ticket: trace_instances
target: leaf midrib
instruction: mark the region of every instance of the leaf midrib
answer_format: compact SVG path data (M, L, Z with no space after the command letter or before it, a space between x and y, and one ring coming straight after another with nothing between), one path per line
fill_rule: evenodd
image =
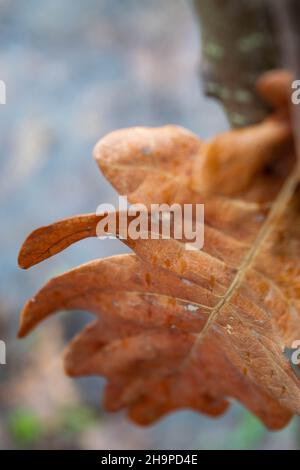
M224 294L212 310L204 326L197 336L197 337L189 353L184 362L189 361L192 357L212 326L223 307L227 305L234 294L240 286L267 238L272 232L281 216L285 210L296 189L299 179L299 172L297 166L292 172L283 185L277 197L273 203L266 219L258 232L257 236L249 250L244 257L232 281Z

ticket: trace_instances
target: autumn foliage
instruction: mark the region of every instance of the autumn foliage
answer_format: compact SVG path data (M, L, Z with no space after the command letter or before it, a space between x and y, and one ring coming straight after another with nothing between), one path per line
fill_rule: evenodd
M243 129L230 131L205 142L185 129L174 126L125 129L111 133L96 145L94 156L102 172L121 195L127 195L130 203L203 203L205 207L205 241L203 250L187 251L183 242L173 239L121 240L133 250L134 254L116 256L90 262L52 279L27 303L22 313L19 335L23 337L43 319L61 309L83 309L93 313L97 319L74 338L65 353L65 370L71 376L102 375L107 379L104 401L106 409L113 411L126 408L131 419L140 424L149 424L171 411L188 408L213 416L221 415L228 407L230 398L240 401L271 429L283 428L293 414L300 414L300 381L283 353L300 335L300 201L297 187L299 178L287 110L289 77L284 72L267 75L259 84L260 92L277 109L271 117L260 124ZM101 216L88 214L69 218L36 230L26 239L19 256L20 267L27 268L63 250L76 241L96 235L96 226Z

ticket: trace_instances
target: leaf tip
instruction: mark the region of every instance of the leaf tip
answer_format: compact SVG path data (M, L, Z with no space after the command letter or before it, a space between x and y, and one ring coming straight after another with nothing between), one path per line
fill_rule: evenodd
M25 250L23 250L23 245L18 255L17 261L18 265L21 269L27 269L31 266L29 261L26 255Z

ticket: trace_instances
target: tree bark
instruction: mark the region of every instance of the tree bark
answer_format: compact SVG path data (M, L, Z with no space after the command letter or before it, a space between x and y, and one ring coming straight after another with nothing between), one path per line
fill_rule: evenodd
M224 107L230 122L233 127L245 126L262 120L270 110L256 92L255 87L256 80L263 72L280 67L280 55L274 23L272 19L268 2L264 0L194 0L194 5L200 21L202 42L202 51L201 70L206 94L220 100Z

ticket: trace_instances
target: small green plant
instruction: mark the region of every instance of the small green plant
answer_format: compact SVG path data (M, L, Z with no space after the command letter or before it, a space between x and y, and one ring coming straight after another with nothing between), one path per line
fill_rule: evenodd
M73 407L67 408L63 410L61 420L63 433L68 436L72 436L79 433L83 431L90 426L95 422L96 418L94 411L90 407L84 406Z
M32 444L37 441L40 437L42 433L42 426L41 422L39 418L32 410L28 409L18 409L12 413L9 417L9 429L12 437L16 444L28 446Z

